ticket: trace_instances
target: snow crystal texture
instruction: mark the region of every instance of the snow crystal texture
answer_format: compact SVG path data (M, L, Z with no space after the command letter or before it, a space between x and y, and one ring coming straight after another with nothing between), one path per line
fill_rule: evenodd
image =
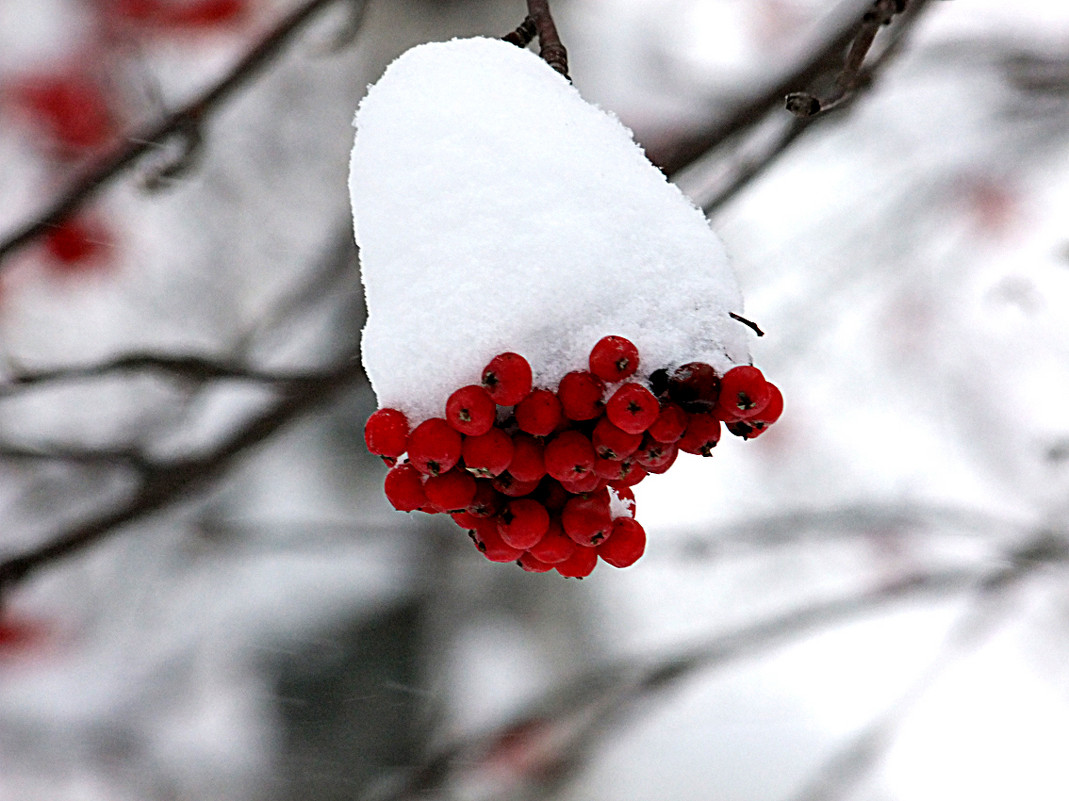
M444 401L457 387L479 382L484 365L499 352L517 351L532 363L536 385L554 389L567 371L586 368L590 347L605 334L622 335L637 344L642 361L640 375L693 360L706 361L720 371L748 360L748 329L727 315L742 312L742 296L722 245L699 210L647 160L627 130L612 116L585 102L574 88L533 53L498 40L476 38L420 45L400 56L368 92L357 113L349 184L369 315L362 339L364 365L380 405L401 409L415 422L444 413Z

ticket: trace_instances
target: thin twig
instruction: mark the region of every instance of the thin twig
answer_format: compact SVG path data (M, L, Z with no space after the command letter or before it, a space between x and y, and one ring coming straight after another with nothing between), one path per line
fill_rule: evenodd
M521 48L526 48L537 34L537 29L532 18L528 15L524 20L514 31L501 38L505 41Z
M164 118L129 135L124 142L92 164L40 213L20 226L0 242L0 269L5 258L61 222L148 153L157 151L175 136L182 136L189 145L191 129L200 136L206 120L240 89L254 79L311 20L323 9L342 0L308 0L286 16L236 63L227 74L196 98ZM182 164L170 164L164 172L180 169ZM196 153L196 148L184 147L182 154Z
M528 18L532 20L537 31L540 48L540 57L551 67L570 81L568 70L567 52L561 41L550 11L548 0L527 0Z
M0 443L0 460L19 461L52 461L80 465L99 465L103 464L129 467L143 474L151 472L153 465L143 452L134 448L102 448L54 443L31 445L8 443Z
M205 454L153 466L144 476L138 488L125 502L88 517L79 523L43 538L41 545L0 561L0 603L6 591L45 565L77 552L109 536L125 524L155 512L203 487L229 467L236 458L267 439L298 416L327 401L356 381L361 374L360 361L354 357L315 377L292 382L269 408L243 425Z

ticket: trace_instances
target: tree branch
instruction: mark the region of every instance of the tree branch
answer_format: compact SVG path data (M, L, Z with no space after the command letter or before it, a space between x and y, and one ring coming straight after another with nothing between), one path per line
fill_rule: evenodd
M132 133L123 143L93 163L38 215L20 226L0 242L0 269L5 258L61 222L149 152L157 152L167 141L180 136L183 146L176 158L157 166L148 182L155 183L182 170L188 160L199 152L198 142L206 120L240 89L257 77L291 40L324 8L345 0L308 0L284 18L239 60L227 74L192 101L158 121Z

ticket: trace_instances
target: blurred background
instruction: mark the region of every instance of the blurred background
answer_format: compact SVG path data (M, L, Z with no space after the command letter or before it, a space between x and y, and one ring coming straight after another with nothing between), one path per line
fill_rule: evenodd
M365 88L399 52L422 41L511 32L527 12L514 0L171 0L3 0L0 20L0 800L571 799L785 800L1066 799L1069 785L1069 316L1069 7L1044 0L913 0L882 29L840 104L815 118L794 118L782 105L789 90L835 99L846 53L871 2L799 0L557 0L552 6L579 91L629 124L654 160L707 212L733 255L751 317L767 334L753 345L755 361L785 392L786 414L765 437L724 442L713 459L685 458L635 492L650 544L638 565L576 582L485 562L453 523L392 511L381 493L383 466L363 451L362 425L376 404L358 365L363 306L346 189L352 114Z

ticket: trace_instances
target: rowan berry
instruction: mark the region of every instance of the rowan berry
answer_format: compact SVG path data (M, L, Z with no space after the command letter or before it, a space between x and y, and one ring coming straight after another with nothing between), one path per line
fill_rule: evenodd
M528 572L543 573L547 572L553 569L553 565L540 561L529 552L524 552L517 560L517 564L524 570Z
M611 533L606 541L597 546L596 550L598 555L602 560L615 567L622 568L632 565L643 555L646 544L646 534L642 526L634 518L620 517L613 521Z
M545 445L544 460L547 473L561 482L572 481L592 471L596 456L594 449L590 441L580 432L573 430L566 430L557 435Z
M626 432L617 426L607 417L599 419L591 434L591 441L596 453L599 458L619 461L625 459L637 450L642 441L642 434Z
M690 415L686 431L677 444L680 450L689 453L705 456L712 456L712 449L718 444L721 434L720 420L711 413L696 413Z
M598 559L597 551L591 547L577 547L568 558L554 566L558 573L564 577L581 579L590 575L596 566Z
M544 445L529 434L518 433L512 438L513 454L509 469L511 476L520 481L537 481L546 475L546 469L544 461Z
M625 338L617 336L606 336L597 342L590 352L589 361L590 372L605 381L611 383L619 382L634 374L639 365L639 353L634 344Z
M634 455L634 461L649 473L656 474L662 474L668 470L678 457L679 447L677 443L660 443L647 436L643 441L642 445Z
M568 494L577 495L593 492L603 488L607 485L607 481L592 470L591 471L573 480L560 482L562 487Z
M533 390L529 395L516 404L513 412L518 428L522 431L535 436L546 436L552 433L560 424L563 418L563 411L561 403L557 396L549 390L539 388Z
M623 464L628 464L627 468L621 470L620 477L611 479L607 479L610 485L617 488L634 486L647 477L648 473L642 466L628 458Z
M102 224L97 221L79 218L72 218L60 223L46 232L43 238L43 243L52 261L53 266L63 272L72 273L100 263L109 247L109 233Z
M593 420L601 415L604 407L603 397L605 390L605 384L601 379L587 371L574 371L565 375L561 380L557 392L565 417L574 421Z
M367 449L372 454L385 457L396 458L406 451L409 426L406 416L400 411L390 408L382 408L373 413L368 419L364 428L364 436Z
M468 385L457 390L448 397L445 409L445 419L456 431L469 436L478 436L484 434L493 427L496 417L497 406L483 385Z
M461 528L467 530L473 529L478 524L478 518L467 511L449 513L452 520Z
M514 548L506 544L498 531L496 519L478 520L476 527L470 531L470 536L484 556L491 561L502 563L515 561L523 554L523 550Z
M682 436L687 426L687 415L681 406L670 402L662 405L655 421L647 430L647 435L658 442L665 443L677 442Z
M397 510L407 512L418 510L426 505L427 499L423 486L421 473L412 465L407 462L392 468L386 475L384 482L384 492L387 499Z
M503 406L512 406L518 403L530 393L532 386L532 369L524 357L516 353L506 352L494 357L484 369L482 375L482 382L496 404Z
M622 460L613 460L604 458L599 456L595 461L593 472L601 478L609 482L614 482L621 481L627 478L636 463L630 457Z
M539 490L539 497L545 507L552 512L559 512L567 501L572 497L573 493L568 492L559 482L551 478L546 478Z
M612 523L608 493L604 491L576 496L566 503L561 513L561 522L565 533L579 545L590 547L605 539L610 533Z
M543 505L537 501L527 498L511 500L497 518L498 531L505 543L513 547L526 550L538 543L548 531L549 523L549 514Z
M460 459L462 448L462 437L442 418L431 418L418 425L409 435L407 445L409 460L419 471L429 475L436 475L447 472L455 466Z
M727 422L754 416L762 411L772 397L768 384L760 370L751 366L744 365L732 368L721 378L720 393L715 410L717 415Z
M534 490L538 488L539 480L522 481L515 478L507 472L493 478L491 484L500 494L510 497L522 497L531 494Z
M711 411L716 405L719 393L720 380L711 365L700 362L691 362L680 366L671 373L668 380L668 393L670 398L689 412Z
M543 563L556 564L565 560L573 553L578 546L572 539L565 534L558 518L551 518L549 526L546 533L538 543L528 549L529 553Z
M465 468L476 477L490 477L499 475L509 468L513 458L514 447L513 440L504 431L495 427L481 435L464 437L461 452Z
M477 479L475 495L465 511L472 516L478 518L488 518L496 516L503 504L502 496L489 481Z
M436 510L442 512L464 511L474 499L476 488L475 478L467 472L457 467L445 473L429 476L425 479L423 487L429 505Z
M659 402L649 390L639 384L631 382L622 385L613 393L605 407L606 417L618 428L628 433L639 434L645 431L657 419L660 409Z
M784 402L781 392L774 384L767 383L770 395L768 402L762 410L745 417L744 421L752 427L756 433L750 436L756 436L779 419L782 414Z

